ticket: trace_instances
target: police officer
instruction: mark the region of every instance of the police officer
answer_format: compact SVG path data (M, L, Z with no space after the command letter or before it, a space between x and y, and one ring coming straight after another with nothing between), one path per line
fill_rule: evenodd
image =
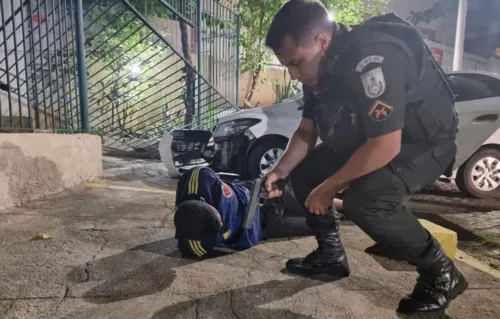
M467 282L452 260L447 257L436 240L405 207L405 200L413 193L432 183L452 165L455 157L458 122L453 95L443 72L430 53L417 30L394 14L379 16L352 27L331 21L325 8L318 2L310 0L292 0L285 3L274 17L266 38L266 44L289 71L290 76L303 84L303 106L302 117L281 158L266 178L266 187L270 191L270 184L280 178L290 177L296 197L302 202L307 213L307 222L313 231L319 247L304 258L290 259L285 266L291 272L306 275L328 273L342 278L350 274L349 264L339 236L339 227L331 207L332 200L339 191L345 190L343 207L350 219L379 244L386 247L393 258L405 260L416 266L420 275L413 292L400 301L398 313L413 315L443 312L450 302L467 288ZM279 191L269 192L270 197L280 196ZM318 136L322 143L316 147Z

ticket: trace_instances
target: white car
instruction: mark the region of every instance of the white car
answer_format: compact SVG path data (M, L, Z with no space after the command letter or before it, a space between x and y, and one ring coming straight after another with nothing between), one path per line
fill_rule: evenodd
M244 178L253 179L266 173L283 154L289 138L297 126L300 119L302 95L297 96L281 103L234 113L220 118L209 139L206 131L174 131L172 148L173 158L185 163L194 158L192 153L187 157L182 157L183 151L174 145L187 139L196 140L196 134L203 134L203 141L199 147L200 155L215 171L238 174ZM448 177L455 177L456 184L464 192L472 196L482 198L494 197L500 193L500 118L500 75L484 72L474 71L472 72L454 72L448 74L454 82L454 88L457 98L456 106L459 114L460 127L458 151L454 165L444 174Z

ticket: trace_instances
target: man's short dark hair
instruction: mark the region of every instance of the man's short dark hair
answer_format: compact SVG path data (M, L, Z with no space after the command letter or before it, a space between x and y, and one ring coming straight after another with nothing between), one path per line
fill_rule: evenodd
M329 19L328 12L326 8L320 2L312 0L289 0L279 10L273 19L266 37L265 45L275 51L280 49L284 38L288 35L297 42L301 43L310 37L314 29L321 28L325 29L330 27L332 23Z

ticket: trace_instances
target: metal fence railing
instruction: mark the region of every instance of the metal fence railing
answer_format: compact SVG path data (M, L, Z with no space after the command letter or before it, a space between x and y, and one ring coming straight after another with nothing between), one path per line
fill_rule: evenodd
M212 128L220 116L235 111L235 93L237 89L236 66L226 68L224 72L205 73L202 66L214 59L222 63L238 63L237 53L221 55L222 46L216 51L200 52L204 42L198 42L203 31L219 28L219 25L208 27L206 22L200 27L203 16L201 1L134 0L109 0L104 2L84 1L85 41L88 81L89 115L90 127L105 137L104 151L134 153L141 156L158 156L158 143L164 132L184 128ZM237 27L227 22L227 34L221 33L219 43L229 43L229 39L235 42L232 48L236 53L237 41ZM214 78L225 78L234 85L213 83Z
M235 107L238 108L239 74L239 45L240 25L239 16L234 13L231 9L224 6L218 1L207 0L200 2L202 15L200 19L198 28L200 43L199 49L201 59L198 60L199 70L212 85L227 99L232 102Z
M82 24L81 0L28 0L26 1L0 1L0 128L3 132L44 130L55 131L88 131L88 123L86 119L85 74L84 70Z

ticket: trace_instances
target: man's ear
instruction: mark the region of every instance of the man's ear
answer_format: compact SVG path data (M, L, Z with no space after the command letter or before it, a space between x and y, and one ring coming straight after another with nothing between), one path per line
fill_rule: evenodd
M329 45L331 37L327 34L323 32L321 32L317 34L315 38L321 47L322 50L325 50Z

